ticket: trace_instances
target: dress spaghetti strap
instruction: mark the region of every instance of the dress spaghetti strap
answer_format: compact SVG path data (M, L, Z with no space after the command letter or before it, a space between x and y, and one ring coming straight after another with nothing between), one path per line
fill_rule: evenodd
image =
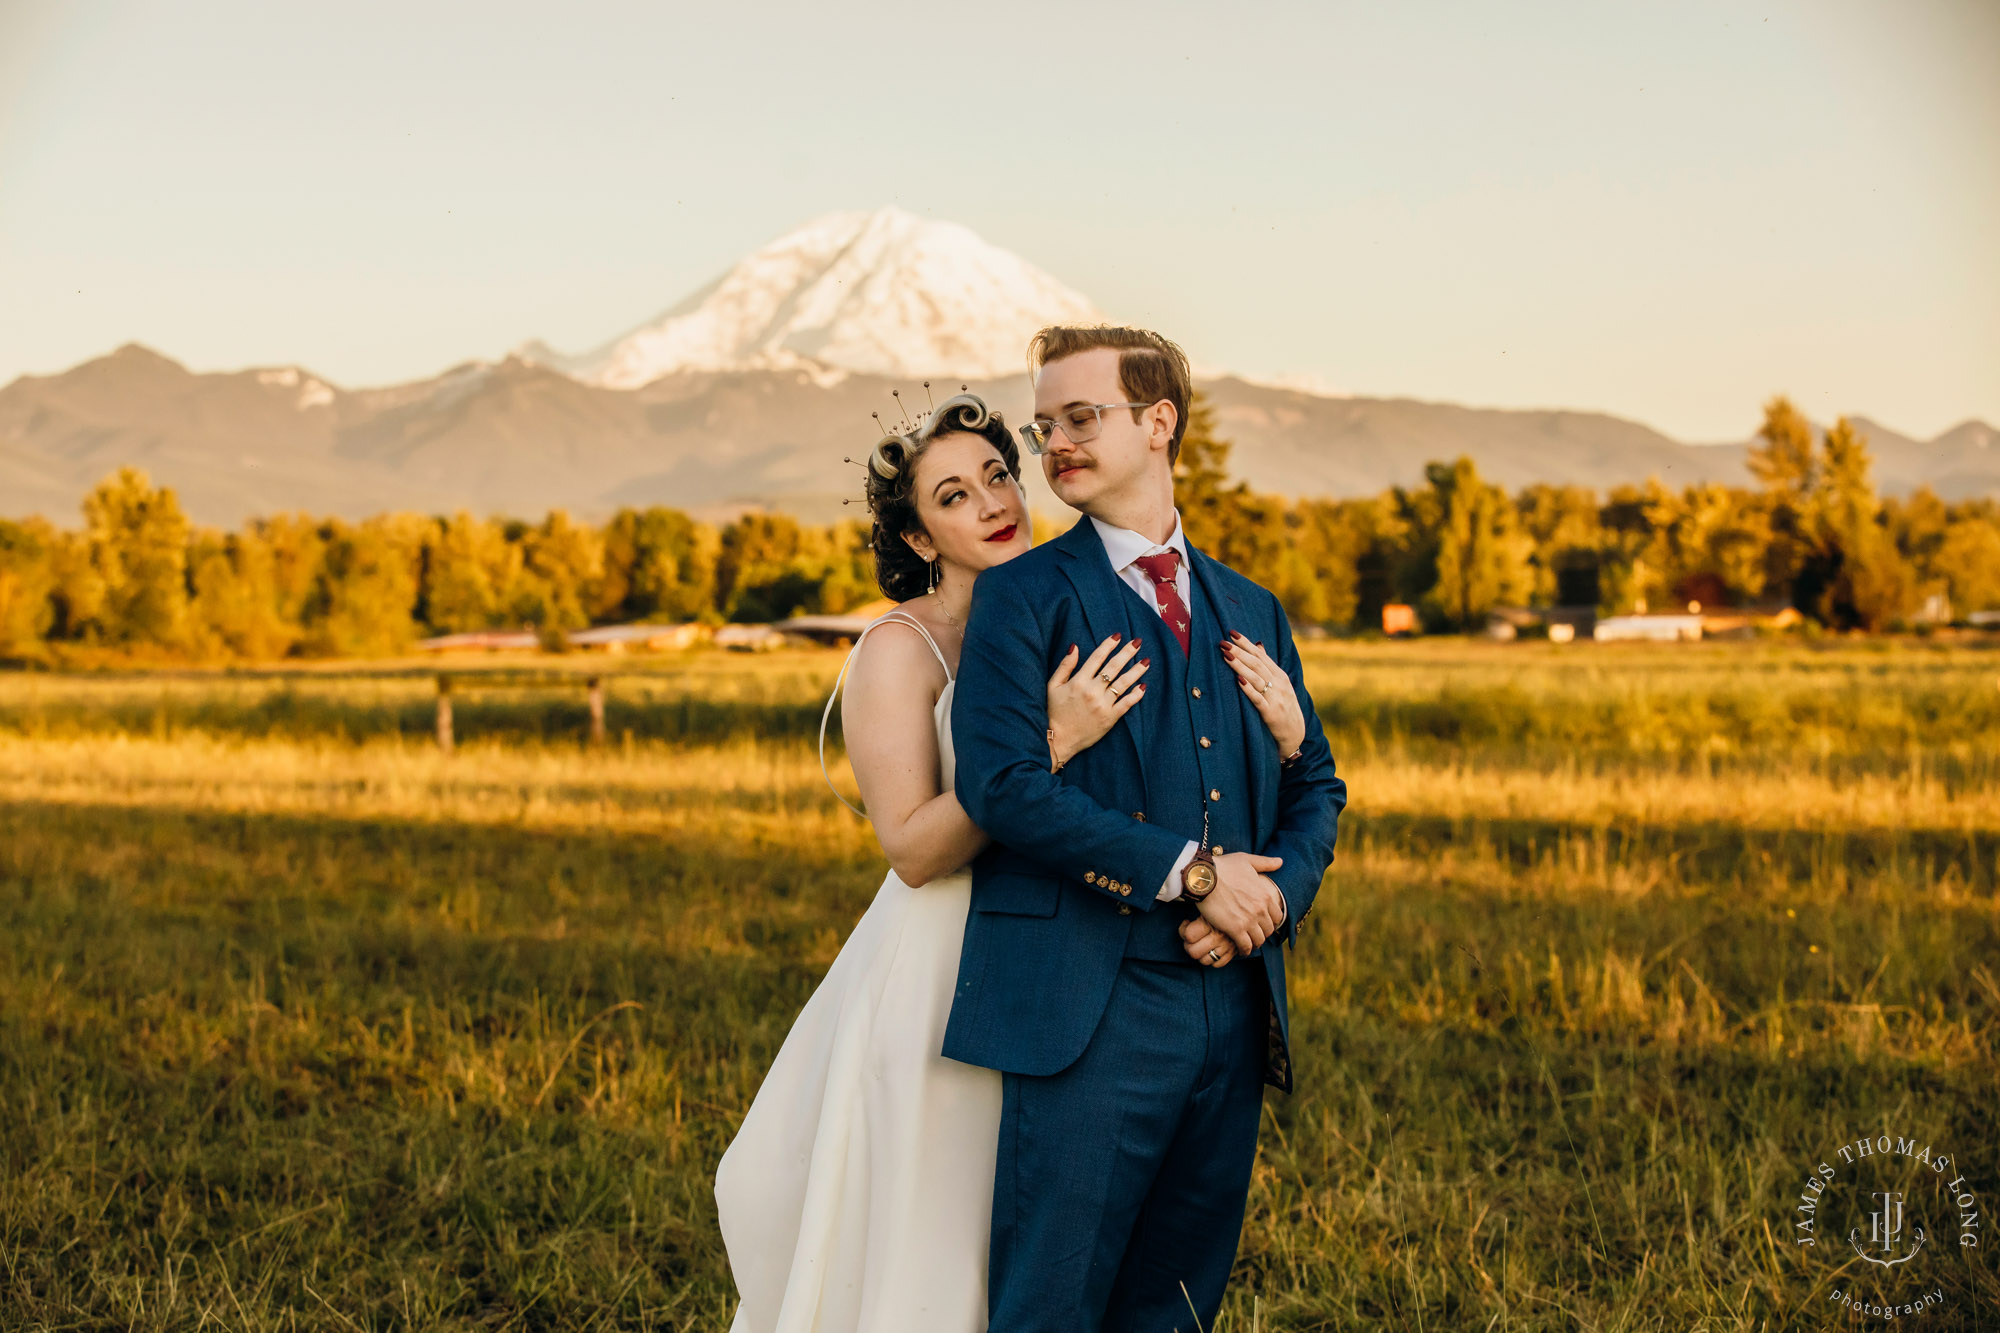
M865 812L848 800L832 783L824 752L825 735L833 706L856 653L869 633L883 624L893 621L907 624L921 634L946 673L948 686L954 681L953 675L934 639L920 622L904 611L890 611L863 629L851 649L839 672L824 709L819 731L818 749L823 778L839 800L858 815L866 818Z

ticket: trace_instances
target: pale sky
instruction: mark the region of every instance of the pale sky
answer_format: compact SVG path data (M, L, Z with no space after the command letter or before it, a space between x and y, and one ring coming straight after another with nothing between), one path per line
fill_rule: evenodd
M418 378L537 336L570 351L595 345L669 306L751 249L816 214L892 204L968 225L1125 317L1169 332L1201 362L1255 375L1306 375L1359 394L1615 411L1692 442L1744 438L1768 395L1785 391L1818 419L1852 411L1925 438L1972 415L2000 424L2000 0L1307 4L590 4L0 1L0 377L52 372L136 339L203 371L296 362L347 386Z

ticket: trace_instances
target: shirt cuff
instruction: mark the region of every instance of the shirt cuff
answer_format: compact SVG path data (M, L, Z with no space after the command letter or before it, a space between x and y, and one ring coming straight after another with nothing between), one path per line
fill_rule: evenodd
M1172 867L1155 899L1156 902L1168 902L1176 900L1180 897L1182 889L1182 872L1192 862L1199 845L1196 841L1189 841Z

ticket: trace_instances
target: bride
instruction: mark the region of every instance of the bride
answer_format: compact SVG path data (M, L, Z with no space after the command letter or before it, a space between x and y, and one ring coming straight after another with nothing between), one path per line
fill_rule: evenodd
M716 1171L719 1224L740 1298L732 1333L974 1333L985 1328L988 1238L1001 1100L1001 1075L938 1055L954 990L971 887L970 862L988 843L952 794L951 696L976 574L1028 550L1031 543L1017 444L998 416L974 395L960 393L906 432L882 438L867 463L878 584L901 605L863 630L836 681L821 723L821 762L827 718L851 670L841 721L867 814L891 868L872 902L796 1021ZM1056 769L1105 735L1145 691L1142 639L1121 644L1114 635L1084 655L1072 644L1047 680L1049 763ZM1290 696L1259 707L1287 753L1305 725Z

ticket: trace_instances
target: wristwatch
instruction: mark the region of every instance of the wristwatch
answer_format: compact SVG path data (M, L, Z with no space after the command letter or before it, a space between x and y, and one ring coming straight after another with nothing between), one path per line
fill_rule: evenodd
M1189 864L1182 871L1182 896L1191 902L1199 903L1213 890L1217 882L1217 878L1214 854L1207 846L1198 848Z

